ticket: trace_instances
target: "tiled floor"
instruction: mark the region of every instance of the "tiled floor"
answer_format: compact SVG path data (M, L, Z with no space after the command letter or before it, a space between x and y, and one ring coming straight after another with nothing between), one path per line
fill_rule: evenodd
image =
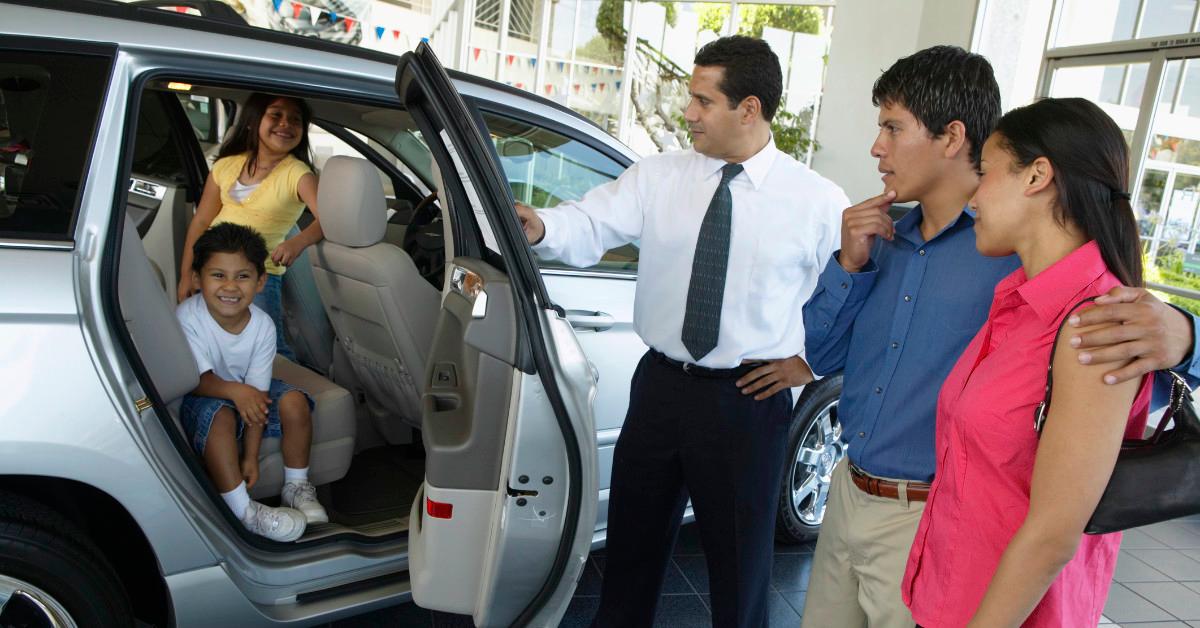
M1103 628L1200 628L1200 516L1136 529L1126 533L1102 623ZM656 625L666 628L704 628L710 625L707 573L695 526L685 526L681 532L664 585ZM813 544L797 546L777 545L772 577L770 626L798 628L807 588ZM337 628L361 628L383 626L446 628L471 628L470 618L429 613L409 603L333 624ZM599 587L604 568L605 553L601 549L591 557L560 628L587 627L598 604Z

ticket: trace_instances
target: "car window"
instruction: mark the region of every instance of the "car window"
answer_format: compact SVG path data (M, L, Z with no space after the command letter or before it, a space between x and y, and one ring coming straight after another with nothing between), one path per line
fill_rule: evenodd
M69 240L83 182L84 173L110 67L109 59L97 56L5 50L0 65L0 237L35 239Z
M366 159L364 155L352 146L338 137L315 125L309 125L309 138L314 157L314 165L318 172L322 171L329 158L339 155ZM372 165L380 180L386 197L393 200L396 196L392 180L380 169ZM352 130L346 130L365 142L367 138Z
M186 183L183 150L172 131L173 121L166 107L175 105L171 100L174 96L167 94L151 92L142 101L139 109L132 172L135 175L154 177L181 185Z
M595 148L551 130L511 118L488 112L483 115L515 201L537 208L552 207L564 201L580 199L591 189L615 179L624 171L624 166ZM639 252L636 244L628 244L608 251L593 269L636 274ZM539 260L541 268L572 268L556 260Z
M220 106L220 102L203 95L180 93L177 96L198 140L209 145L218 142L217 134L215 106Z

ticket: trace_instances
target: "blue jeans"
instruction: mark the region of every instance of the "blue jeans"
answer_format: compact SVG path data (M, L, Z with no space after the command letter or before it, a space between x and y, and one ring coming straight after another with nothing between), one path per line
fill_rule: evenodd
M220 409L227 407L233 411L237 420L237 439L241 440L244 425L241 417L232 401L225 399L188 394L184 397L180 411L180 419L185 432L193 448L199 455L203 456L206 443L213 420ZM272 379L268 396L270 401L266 426L264 432L264 438L280 438L282 433L279 412L279 401L282 396L294 390L304 394L311 412L314 406L312 398L304 391L278 379Z
M284 329L282 299L282 275L269 274L264 289L255 298L253 303L267 313L275 324L277 343L277 354L295 362L297 358L285 339Z

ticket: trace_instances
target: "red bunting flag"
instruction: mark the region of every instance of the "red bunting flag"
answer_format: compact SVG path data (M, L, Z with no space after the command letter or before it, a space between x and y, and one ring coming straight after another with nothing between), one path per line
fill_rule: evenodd
M520 82L519 82L515 84L518 89L522 89L524 88L524 84Z
M506 59L507 65L512 65L513 61L514 63L515 56L510 54L506 56Z
M293 16L294 19L299 19L303 7L300 3L292 2Z
M545 91L547 95L551 94L551 93L553 89L553 85L551 84L546 84L545 87Z
M396 29L393 29L392 31L394 39L398 40L400 36L400 30Z
M355 20L349 18L345 18L344 23L345 30L348 34L352 30Z
M599 87L601 92L605 91L606 83L600 83Z
M474 48L473 50L473 54L474 60L476 60L477 61L479 57L481 52L481 48Z
M575 92L575 93L579 93L581 86L581 85L577 83L572 86Z

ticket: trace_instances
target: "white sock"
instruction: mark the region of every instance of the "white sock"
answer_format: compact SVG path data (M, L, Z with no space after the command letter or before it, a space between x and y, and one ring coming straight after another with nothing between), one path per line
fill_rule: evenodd
M284 483L302 483L308 481L308 467L300 468L292 468L284 466Z
M245 512L251 502L245 482L243 481L234 489L221 495L224 500L235 516L240 520L244 517Z

